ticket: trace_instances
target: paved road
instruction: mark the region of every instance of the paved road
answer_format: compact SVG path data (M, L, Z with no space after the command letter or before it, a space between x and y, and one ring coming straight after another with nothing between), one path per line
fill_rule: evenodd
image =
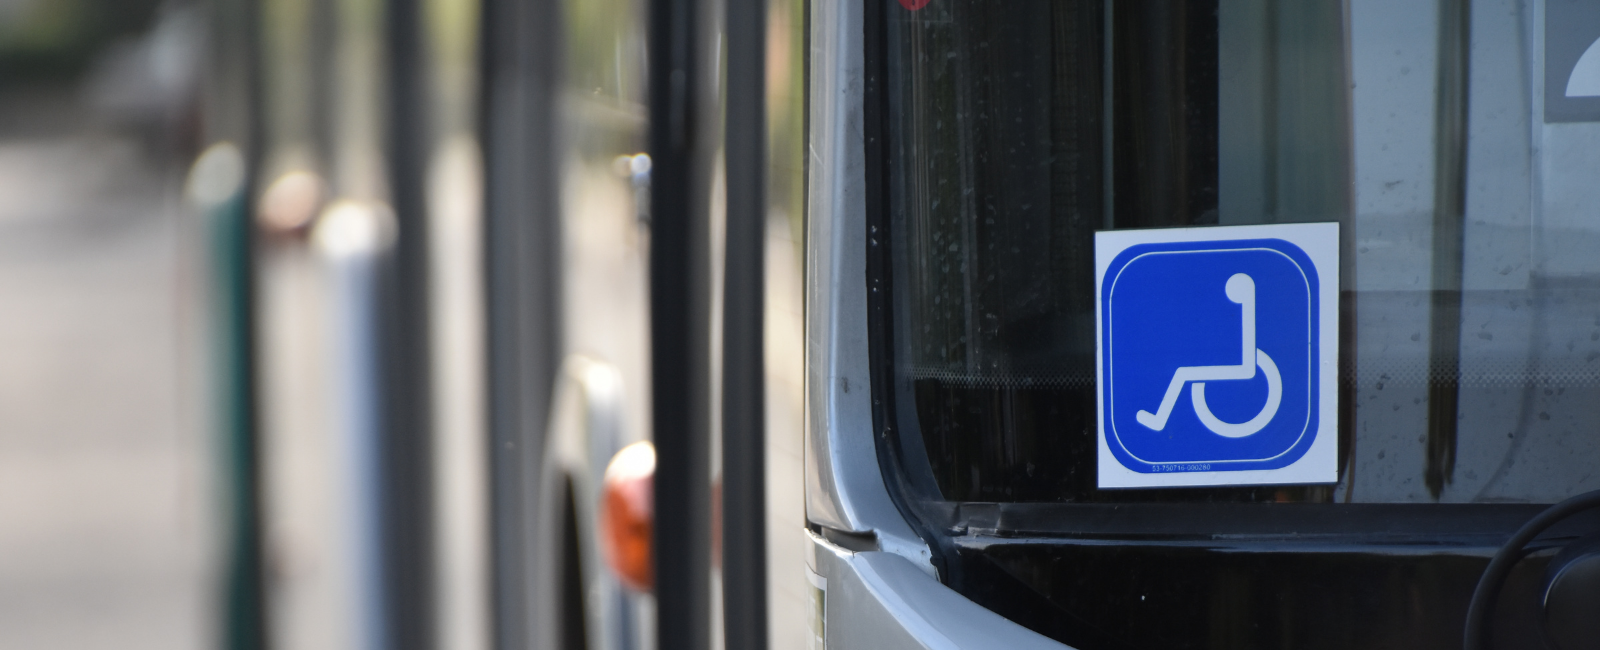
M68 133L54 136L0 137L0 648L122 649L179 649L209 646L207 581L213 513L194 399L199 342L190 293L194 276L186 251L177 200L182 171L149 160L133 142Z

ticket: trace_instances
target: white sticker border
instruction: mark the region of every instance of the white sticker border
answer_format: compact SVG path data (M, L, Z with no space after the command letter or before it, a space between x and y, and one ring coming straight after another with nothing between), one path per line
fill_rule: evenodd
M1104 489L1268 485L1326 484L1337 482L1338 351L1340 270L1339 261L1339 223L1313 223L1101 231L1095 233L1095 283L1097 454L1097 487ZM1110 451L1106 427L1103 347L1102 286L1110 264L1122 251L1137 245L1240 240L1245 239L1279 239L1299 247L1310 258L1318 276L1319 331L1318 422L1312 445L1301 458L1283 468L1254 470L1140 473L1123 466Z

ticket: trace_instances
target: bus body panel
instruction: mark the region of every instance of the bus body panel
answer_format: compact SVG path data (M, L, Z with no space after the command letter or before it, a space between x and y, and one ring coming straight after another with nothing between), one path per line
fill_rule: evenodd
M874 444L868 363L864 191L861 9L853 3L822 0L812 3L812 49L807 238L806 388L805 465L807 521L842 532L874 534L882 548L917 559L931 573L930 553L906 522L886 492Z
M826 578L811 587L822 592L822 608L825 612L821 628L829 647L850 648L954 650L960 648L1010 648L1016 650L1060 650L1068 647L1006 619L952 591L899 554L877 551L853 552L808 532L810 570Z

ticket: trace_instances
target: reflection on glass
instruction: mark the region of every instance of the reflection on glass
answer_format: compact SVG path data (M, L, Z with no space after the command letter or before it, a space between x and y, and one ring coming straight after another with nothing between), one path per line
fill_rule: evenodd
M1600 440L1583 432L1600 401L1600 289L1596 229L1583 207L1600 204L1600 191L1577 170L1595 168L1600 129L1589 123L1530 126L1534 100L1525 35L1514 21L1473 21L1467 6L1353 2L1348 13L1335 4L1217 0L1184 3L961 0L887 11L887 204L893 262L894 403L901 467L927 499L962 501L1334 500L1356 502L1550 502L1599 485ZM1335 486L1106 491L1095 490L1093 232L1099 229L1342 221L1341 481Z

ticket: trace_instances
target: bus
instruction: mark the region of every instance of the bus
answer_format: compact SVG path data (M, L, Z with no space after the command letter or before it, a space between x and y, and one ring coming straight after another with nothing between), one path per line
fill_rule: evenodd
M1600 439L1590 431L1600 400L1600 4L1581 0L868 0L484 2L478 31L476 140L481 148L488 616L495 648L1444 648L1593 647L1600 563ZM407 577L375 617L392 647L429 647L411 613L431 611L430 584ZM423 200L400 189L419 176L414 134L390 128L386 153L402 234ZM407 485L382 493L430 514L390 529L398 539L449 528ZM798 309L788 322L770 289L790 246ZM415 469L432 449L416 432L385 459ZM388 267L403 290L419 282L413 242ZM803 398L790 410L770 397L789 361ZM398 394L416 397L430 367L400 364ZM417 95L402 83L383 108L403 124ZM415 39L393 36L388 54L400 79ZM415 328L434 303L417 297L396 312ZM777 431L793 431L800 453L787 470ZM794 349L763 345L793 324ZM434 561L379 540L393 557ZM783 494L797 495L790 525Z
M998 2L951 0L849 3L814 0L811 5L807 233L807 513L818 647L1332 648L1579 647L1597 638L1578 587L1593 570L1595 465L1600 444L1589 431L1600 352L1593 238L1600 89L1600 8L1573 2Z

